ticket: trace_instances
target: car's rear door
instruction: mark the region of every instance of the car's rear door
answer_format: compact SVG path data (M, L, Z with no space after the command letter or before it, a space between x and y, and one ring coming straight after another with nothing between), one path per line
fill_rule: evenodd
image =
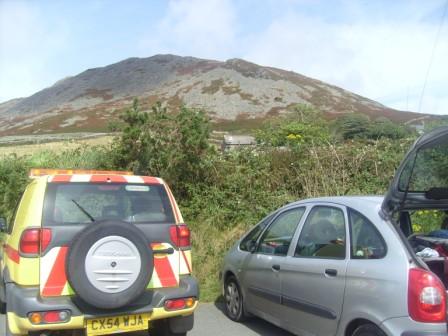
M331 204L314 204L308 213L299 235L297 242L293 247L292 253L285 258L281 266L282 292L282 314L289 328L298 334L323 336L334 335L342 312L348 257L347 239L348 235L346 208Z
M448 209L448 126L437 128L430 132L420 137L414 144L397 170L392 183L382 205L382 210L386 215L393 216L399 212L420 209Z
M40 262L40 289L41 295L46 297L70 295L74 294L67 279L66 268L66 257L71 243L80 231L90 225L95 225L94 221L115 220L134 225L140 229L148 243L148 248L152 248L154 252L154 269L152 277L148 285L149 289L157 288L178 287L181 275L191 273L191 263L190 246L176 246L177 242L173 242L173 229L179 226L183 221L175 201L168 187L160 179L134 176L104 175L75 175L55 175L50 177L46 192L44 204L44 212L42 222L43 233L49 239L42 247Z

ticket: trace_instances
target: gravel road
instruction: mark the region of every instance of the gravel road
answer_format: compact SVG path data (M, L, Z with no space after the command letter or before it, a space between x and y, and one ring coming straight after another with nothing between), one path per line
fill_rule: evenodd
M187 335L192 336L208 336L212 334L214 336L292 336L292 335L283 330L272 325L260 319L254 318L243 324L233 322L228 319L221 310L221 306L210 303L205 304L201 304L195 314L195 328ZM4 315L0 315L0 336L4 336ZM129 333L118 335L121 336L147 336L147 333Z

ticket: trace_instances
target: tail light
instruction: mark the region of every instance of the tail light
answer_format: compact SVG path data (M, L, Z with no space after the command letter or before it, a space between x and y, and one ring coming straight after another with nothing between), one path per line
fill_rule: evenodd
M31 228L23 231L20 241L19 248L20 253L25 254L31 256L38 256L42 250L42 252L46 250L51 241L52 234L50 229Z
M429 323L446 322L446 290L443 284L437 276L430 272L419 268L414 268L409 271L408 298L408 310L411 318L416 321Z
M64 310L60 311L56 311L38 312L32 312L28 314L28 318L31 323L36 325L41 324L63 323L69 321L71 317L71 315L70 311Z
M183 224L181 225L174 225L170 227L170 237L172 242L178 247L190 247L191 244L190 239L190 231L187 225Z
M195 302L195 298L191 297L189 298L182 298L176 299L166 300L164 306L166 310L177 310L189 308L193 307Z

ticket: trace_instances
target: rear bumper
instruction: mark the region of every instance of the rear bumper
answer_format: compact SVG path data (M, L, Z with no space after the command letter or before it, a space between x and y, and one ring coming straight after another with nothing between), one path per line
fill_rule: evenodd
M394 318L386 320L382 324L382 329L387 332L388 335L393 336L448 336L447 325L446 323L425 323L417 322L408 317L403 317L399 318Z
M11 283L7 284L7 310L9 326L12 332L19 335L26 334L28 331L43 330L83 329L85 326L85 320L90 318L109 317L129 314L144 313L150 313L150 320L155 320L179 316L187 316L192 314L197 306L197 300L193 307L187 309L172 311L167 311L163 308L165 300L186 297L195 297L199 300L199 291L197 280L191 276L185 276L180 279L179 287L171 288L161 288L145 292L137 301L128 306L122 308L111 310L99 309L86 304L75 297L64 296L52 298L42 298L39 294L39 288L35 287L22 287ZM51 310L68 310L71 314L71 320L65 323L41 325L35 325L31 324L27 317L30 312L48 311Z

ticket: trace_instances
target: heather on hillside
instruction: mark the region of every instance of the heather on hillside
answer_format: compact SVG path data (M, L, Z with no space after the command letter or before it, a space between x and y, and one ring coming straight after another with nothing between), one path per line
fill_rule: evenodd
M142 111L137 101L123 115L115 126L121 131L110 146L98 146L55 152L46 151L22 157L11 155L4 157L0 162L0 211L2 215L11 218L14 208L27 181L27 173L30 168L65 168L130 169L139 174L155 175L164 178L171 186L181 206L185 219L191 228L193 236L193 264L202 271L195 273L201 284L203 300L213 300L219 295L218 272L222 256L241 234L271 211L286 203L303 198L327 195L381 194L385 192L394 172L416 135L411 132L397 136L391 129L398 126L391 125L381 136L359 136L359 123L345 123L345 133L349 130L347 124L351 124L352 129L358 136L341 136L339 125L327 121L315 110L300 105L289 119L279 119L262 126L256 135L259 145L254 148L222 153L208 143L210 124L204 112L183 108L175 113L157 104L149 111ZM378 125L362 124L363 131Z
M371 118L386 117L397 122L405 122L421 117L427 120L437 120L437 117L427 115L396 110L333 85L294 72L276 68L263 66L240 59L230 59L225 62L172 55L156 55L146 58L131 58L103 67L90 69L59 81L53 85L30 96L0 103L0 135L11 135L39 133L43 130L55 133L87 131L93 132L105 131L108 122L129 106L130 97L139 97L145 109L160 100L171 109L178 109L184 104L201 108L216 122L224 125L245 123L254 125L272 117L286 114L294 104L302 102L318 107L330 118L345 113L360 113Z

